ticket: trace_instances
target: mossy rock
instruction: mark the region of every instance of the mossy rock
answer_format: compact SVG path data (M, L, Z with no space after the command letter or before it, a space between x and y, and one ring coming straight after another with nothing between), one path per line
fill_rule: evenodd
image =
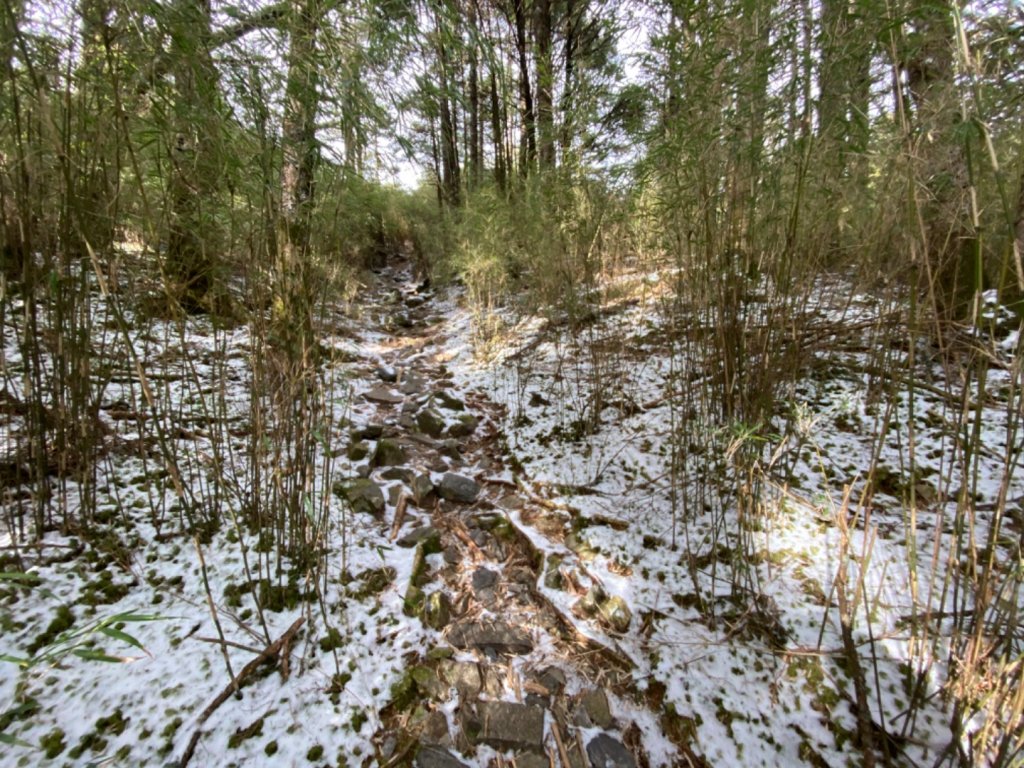
M359 478L346 483L339 482L334 485L334 493L348 502L353 512L367 514L378 518L383 516L386 504L383 492L377 484L366 478Z
M406 463L407 457L405 451L399 443L393 440L387 438L383 438L378 441L371 460L371 465L375 467L380 467L401 465Z
M431 408L425 408L416 415L416 424L419 431L431 437L437 438L441 435L445 428L445 421L437 411Z

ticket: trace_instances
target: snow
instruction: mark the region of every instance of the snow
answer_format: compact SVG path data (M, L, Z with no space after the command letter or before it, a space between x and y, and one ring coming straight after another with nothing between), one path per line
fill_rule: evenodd
M871 351L850 351L842 365L826 352L780 401L771 422L746 432L687 413L668 393L699 394L701 380L683 378L701 366L687 346L669 341L674 321L652 290L644 300L599 318L577 341L564 325L502 309L498 342L478 334L477 317L453 291L434 300L435 312L446 317L441 348L400 350L405 364L426 359L446 365L460 399L482 394L504 411L501 434L534 490L592 523L578 533L596 557L581 564L565 542L542 535L515 509L507 515L542 554L561 556L585 588L594 578L633 609L632 627L622 635L577 618L579 632L631 658L637 688L658 693L664 712L694 733L693 749L712 765L858 765L852 685L842 668L835 575L846 568L848 585L864 584L854 627L868 671L873 719L898 734L904 727L906 665L927 669L931 695L950 673L942 637L923 660L912 652L908 617L970 608L971 601L942 584L964 585L952 530L966 525L980 548L988 538L992 506L1003 488L1011 501L1024 498L1024 478L1001 460L1014 441L1017 418L1000 394L1019 384L1019 330L988 340L1004 366L989 369L987 395L977 410L963 409L933 391L970 371L947 371L923 354L913 374L924 384L911 399L903 388L886 399L871 371ZM96 514L112 521L105 556L86 560L80 534L48 532L39 547L28 547L9 529L0 534L0 553L19 551L41 583L4 599L2 653L22 657L63 605L71 606L79 622L130 611L160 618L124 626L146 651L101 635L94 647L133 659L122 665L67 660L21 673L9 664L0 678L0 697L11 706L31 696L40 711L12 723L3 733L33 745L59 727L69 750L98 735L81 759L151 765L178 759L195 730L198 716L228 682L225 655L235 673L302 615L308 630L293 650L291 675L258 677L206 719L193 765L309 765L308 751L320 743L328 763L359 765L376 752L373 739L394 683L439 637L402 611L414 551L394 547L387 535L394 507L389 501L384 525L346 511L330 487L357 470L343 455L348 426L373 420L377 410L361 397L370 371L397 350L395 338L372 325L376 307L325 334L325 346L352 360L328 366L317 383L323 439L318 446L309 506L324 515L326 564L318 601L266 614L265 632L248 589L233 607L224 589L244 585L246 561L255 579L286 580L294 565L260 552L260 533L243 523L248 505L265 501L251 484L254 462L271 478L273 455L253 459L252 390L256 343L249 328L216 329L202 317L170 322L127 313L131 344L154 395L153 408L131 364L125 338L98 297L94 302L96 343L121 363L103 390L102 416L112 444L99 469ZM891 310L869 295L848 293L841 302L824 285L805 306L822 328L879 324ZM921 707L905 751L910 764L931 764L953 737L943 697L931 696ZM898 474L908 466L911 434L921 490L915 521L896 488L864 498L865 478L882 428L877 464ZM726 476L738 450L757 456L763 513L741 519L732 488L715 488L710 478ZM612 696L615 715L638 723L652 766L670 765L678 757L655 712ZM22 332L13 301L3 337L3 382L12 397L23 398L24 373L15 331ZM179 531L188 498L223 511L222 528L198 545ZM140 453L125 446L152 436L154 423L167 430L187 494L180 498L159 452ZM965 471L949 431L972 428L976 419L986 450ZM105 575L128 592L111 603L87 607L82 599ZM16 413L0 417L0 453L13 449L26 425ZM360 575L386 566L397 574L380 593L359 595ZM35 765L40 753L18 746L2 746L0 764ZM956 496L965 481L979 494L969 518L958 517ZM575 598L540 581L545 596L570 618ZM207 601L196 547L201 546L220 630ZM1003 536L998 555L1019 563L1019 541ZM261 720L261 734L230 744L233 735ZM318 647L331 627L341 636L335 652ZM672 275L651 272L638 281L651 289ZM994 323L1007 324L1004 309L985 298ZM124 730L96 725L120 710ZM76 486L67 482L68 512L77 510ZM840 518L849 524L849 546L843 550ZM4 489L5 523L15 502ZM494 751L483 748L476 759L484 766Z

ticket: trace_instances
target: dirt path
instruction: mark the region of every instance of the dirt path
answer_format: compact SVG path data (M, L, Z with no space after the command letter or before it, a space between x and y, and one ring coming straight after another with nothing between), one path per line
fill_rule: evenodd
M380 359L368 362L365 380L356 384L357 397L373 405L372 417L353 426L349 457L367 459L346 493L354 509L379 513L394 506L394 517L382 521L396 545L409 550L409 582L396 585L405 593L405 611L438 631L439 642L422 658L409 658L409 669L383 714L376 740L380 765L443 768L464 765L515 766L519 768L631 768L635 766L705 764L687 746L688 737L671 716L661 713L658 689L641 690L631 676L632 661L614 645L614 636L635 621L626 603L608 596L565 541L571 533L571 514L537 495L520 476L510 480L500 451L500 408L478 392L458 393L445 363L446 321L429 286L414 279L406 262L398 261L379 271L366 303L370 325L389 334ZM556 606L551 591L575 595L574 616ZM399 480L402 488L385 507L382 484Z

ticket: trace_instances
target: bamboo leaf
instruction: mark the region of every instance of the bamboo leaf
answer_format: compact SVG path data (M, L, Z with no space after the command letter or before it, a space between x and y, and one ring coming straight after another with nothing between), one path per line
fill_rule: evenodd
M127 663L134 660L128 657L119 657L110 655L103 652L89 649L77 649L72 652L81 659L92 661L98 661L108 663Z
M4 733L0 733L0 743L15 746L19 746L34 749L33 745L24 741Z
M140 641L129 634L113 627L104 626L99 629L105 635L112 638L131 645L147 653L148 652Z

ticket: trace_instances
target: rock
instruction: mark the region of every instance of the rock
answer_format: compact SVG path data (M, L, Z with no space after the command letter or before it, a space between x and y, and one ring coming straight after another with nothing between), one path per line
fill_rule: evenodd
M353 461L360 461L365 458L369 453L369 445L365 442L361 441L351 442L348 448L346 454L349 459Z
M346 484L341 482L335 484L334 490L336 495L346 500L354 513L362 513L369 514L375 517L382 517L385 509L385 498L383 492L379 486L369 479L359 478Z
M611 714L608 700L605 691L599 688L594 688L581 693L579 705L586 713L592 723L597 726L604 729L611 728L614 722Z
M409 484L412 491L414 500L417 505L422 507L428 502L435 489L432 481L428 474L422 473L414 476Z
M431 408L425 408L416 415L416 425L421 432L431 437L437 438L441 435L445 428L445 424L444 420L437 411Z
M413 762L414 768L468 768L468 766L453 756L448 750L438 746L430 745L422 745L419 750Z
M428 555L441 551L441 540L440 531L431 525L425 525L410 531L398 539L396 543L399 547L406 548L411 548L423 543Z
M382 424L368 424L361 427L355 428L349 432L353 440L378 440L383 434L384 428Z
M462 458L462 454L457 441L453 437L442 441L438 447L438 451L441 455L450 459L456 462L461 462Z
M463 401L444 390L440 390L434 393L434 399L444 408L449 410L462 411L466 408Z
M445 473L437 489L438 494L444 499L463 503L471 503L475 501L481 490L479 485L470 478L453 473Z
M474 648L495 654L503 654L518 655L530 653L533 648L533 642L529 634L525 631L502 622L483 624L465 622L453 626L449 632L448 641L458 649Z
M462 561L462 556L458 548L454 545L445 548L443 552L444 561L449 565L454 565Z
M501 750L513 749L518 750L527 750L538 753L543 751L544 723L544 710L539 707L500 701L478 702L477 715L479 730L474 740Z
M371 461L371 465L375 467L391 466L404 464L407 459L404 449L396 441L382 437L378 442L373 454Z
M408 483L414 478L415 472L412 468L401 466L392 466L384 470L380 475L381 479L392 480L399 480Z
M439 591L430 594L425 600L422 612L422 620L425 625L436 630L441 630L451 622L451 600L445 591Z
M500 534L501 529L507 529L508 525L507 519L503 514L495 512L483 512L472 516L468 522L469 525L482 530L495 533Z
M426 744L440 746L445 746L451 743L447 720L444 713L435 710L429 713L424 720L422 729L421 740Z
M423 542L416 545L413 556L413 561L410 576L410 584L417 587L421 587L426 583L429 568L426 559L428 555L427 548Z
M547 559L543 583L546 588L554 590L562 590L564 586L564 578L560 568L562 560L557 554L548 554Z
M594 616L598 611L600 606L606 599L606 594L601 586L595 582L588 590L586 594L576 603L576 606L581 613L587 616Z
M416 295L411 295L406 298L405 303L407 307L411 309L416 308L420 306L425 303L426 299L422 296Z
M403 379L399 389L402 393L408 395L412 395L422 393L426 386L426 380L422 377L416 374L410 374Z
M594 737L587 745L587 755L593 768L636 768L636 762L624 745L607 734L601 733Z
M452 437L456 438L469 436L475 431L480 421L474 416L470 414L463 414L458 417L458 421L448 427L448 434Z
M473 573L471 579L472 587L475 592L479 592L485 590L492 590L498 582L499 575L497 572L484 567L478 567Z
M365 399L372 402L395 405L403 402L404 398L401 394L381 384L373 387L362 394Z
M428 666L416 666L409 671L409 674L416 687L417 691L430 697L436 700L442 700L447 692L443 683L434 669ZM422 712L421 708L417 711ZM414 711L414 719L416 714Z
M621 597L613 596L600 604L599 611L601 620L617 632L623 633L627 631L630 625L632 616L631 611L627 604Z
M544 669L536 676L535 680L547 690L552 695L560 695L565 688L567 681L566 675L561 669L552 666Z
M527 752L517 756L515 760L516 768L550 768L550 763L548 759L533 753Z
M579 558L585 562L593 561L599 552L585 540L574 533L569 533L565 538L565 544L567 548L576 553Z
M382 365L377 368L375 372L377 376L382 382L389 383L396 383L398 378L396 371L392 366Z
M401 328L409 328L413 327L414 323L408 312L400 311L393 316L393 320L396 325Z
M474 663L458 662L449 660L441 661L439 668L440 676L448 686L455 687L461 697L470 700L476 699L483 687L483 683L479 666Z

